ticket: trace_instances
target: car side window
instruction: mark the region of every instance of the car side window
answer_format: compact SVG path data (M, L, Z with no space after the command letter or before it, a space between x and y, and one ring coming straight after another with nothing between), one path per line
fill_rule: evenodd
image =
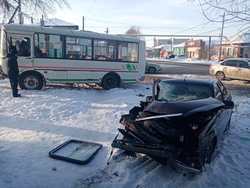
M227 60L223 62L223 64L224 66L228 66L237 67L237 61L233 60Z
M248 63L244 61L239 61L239 64L238 64L240 68L249 68Z

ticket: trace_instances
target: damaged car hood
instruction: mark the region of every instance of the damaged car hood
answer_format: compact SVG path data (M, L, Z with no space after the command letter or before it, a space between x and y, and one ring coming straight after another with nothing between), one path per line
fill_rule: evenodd
M187 116L191 115L195 113L210 111L210 110L220 108L224 106L225 106L225 104L218 100L213 98L205 98L207 99L203 99L188 101L182 101L174 102L158 101L156 100L149 104L144 110L144 112L148 112L161 115L180 114L182 114L182 116Z

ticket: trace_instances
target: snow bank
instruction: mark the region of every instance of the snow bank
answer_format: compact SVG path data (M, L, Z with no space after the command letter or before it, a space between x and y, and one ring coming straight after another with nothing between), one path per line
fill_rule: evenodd
M57 187L64 188L72 187L79 179L104 168L110 149L110 144L114 137L119 126L120 115L127 112L132 106L138 103L141 98L136 96L139 94L149 94L150 90L146 90L147 86L132 86L127 89L115 89L108 91L89 89L75 90L77 89L47 89L43 91L21 91L23 98L12 98L8 80L0 80L0 87L0 167L0 188L12 188L17 187L22 188L45 187ZM97 142L103 144L103 148L89 165L80 166L52 159L48 157L48 152L55 147L67 140L72 138Z

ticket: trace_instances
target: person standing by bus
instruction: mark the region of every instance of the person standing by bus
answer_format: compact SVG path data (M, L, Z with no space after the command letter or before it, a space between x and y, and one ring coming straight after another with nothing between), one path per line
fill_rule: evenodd
M15 46L11 45L9 49L8 58L7 66L8 70L8 75L10 82L13 97L19 97L22 95L18 94L18 84L19 70L17 60L17 51Z

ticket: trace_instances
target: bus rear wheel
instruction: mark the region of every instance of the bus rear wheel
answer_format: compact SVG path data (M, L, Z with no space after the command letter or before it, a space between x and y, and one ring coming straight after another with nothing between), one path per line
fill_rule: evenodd
M44 84L44 82L42 76L37 73L24 73L24 74L20 76L19 83L19 85L21 89L30 90L41 90L43 88Z
M120 79L119 75L118 75L115 73L109 73L107 74L103 77L101 85L103 89L108 90L113 88L117 88L120 87L120 81L121 83Z

